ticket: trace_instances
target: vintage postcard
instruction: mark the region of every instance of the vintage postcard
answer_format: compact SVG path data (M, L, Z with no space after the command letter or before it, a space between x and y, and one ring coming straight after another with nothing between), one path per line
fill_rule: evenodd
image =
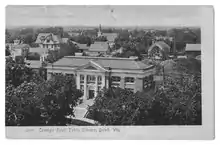
M214 139L214 19L213 15L214 11L212 6L148 6L86 5L52 5L10 5L6 8L5 49L5 77L6 81L5 100L5 113L6 137L15 139L24 138L101 139Z

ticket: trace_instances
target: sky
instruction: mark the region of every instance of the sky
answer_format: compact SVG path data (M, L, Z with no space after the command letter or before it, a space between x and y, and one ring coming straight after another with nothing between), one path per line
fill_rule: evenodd
M14 6L10 5L6 7L6 27L15 26L97 26L100 24L103 26L200 26L201 7L197 6L106 6L70 6L66 5L60 6L56 5L52 6L45 6L41 5L37 6Z

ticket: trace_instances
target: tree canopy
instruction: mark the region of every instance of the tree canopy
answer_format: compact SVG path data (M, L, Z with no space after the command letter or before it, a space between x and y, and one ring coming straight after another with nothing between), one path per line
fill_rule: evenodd
M157 86L155 90L146 91L133 93L125 89L118 88L114 89L105 89L99 93L96 99L94 104L89 108L88 118L98 121L103 125L201 125L201 73L195 72L191 72L190 69L183 65L182 64L181 69L174 65L172 70L179 71L181 75L174 77L175 74L167 73L164 77L164 83ZM190 60L187 61L191 62Z
M41 126L66 125L72 121L66 117L69 116L74 116L74 109L73 107L77 105L79 99L82 95L81 91L76 89L75 82L72 78L67 77L60 75L62 76L54 76L53 79L39 83L33 82L25 82L18 86L17 88L12 85L7 85L6 90L6 125L11 126Z
M6 110L6 126L26 126L61 125L67 125L71 120L67 119L67 116L74 116L74 109L73 107L77 105L79 99L82 95L82 92L76 88L75 82L74 78L62 75L55 75L49 80L44 80L40 74L40 68L39 73L32 70L25 62L19 63L16 62L11 59L7 59L6 62Z

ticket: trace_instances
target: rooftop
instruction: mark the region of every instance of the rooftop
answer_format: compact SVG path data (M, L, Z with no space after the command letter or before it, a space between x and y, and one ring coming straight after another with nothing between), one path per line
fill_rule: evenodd
M89 48L89 51L102 51L106 52L108 49L108 44L105 42L94 42L94 44L91 44Z
M37 47L35 48L31 48L30 47L29 52L36 53L38 53L40 55L44 54L44 52L45 54L47 50L45 48Z
M92 61L106 69L110 67L110 68L115 69L124 69L135 70L146 69L152 66L153 65L149 65L142 63L144 62L138 61L134 58L125 58L107 57L97 57L79 56L65 56L65 57L59 60L53 64L53 66L73 67L77 67L82 66Z
M186 51L201 51L201 44L186 44L185 52Z
M61 43L62 41L62 39L57 35L55 35L51 33L39 33L38 35L35 43L39 43L38 44L44 43L46 39L50 39L51 40L55 43Z
M19 44L17 45L12 45L11 49L22 49L29 48L31 47L27 44Z
M84 44L76 43L79 48L80 49L84 50L88 50L89 48L90 47L86 45L88 44Z
M106 37L108 41L112 42L116 39L114 38L117 38L118 34L116 33L103 33L102 35Z
M41 61L37 60L27 60L26 62L28 63L31 68L40 68L42 65Z

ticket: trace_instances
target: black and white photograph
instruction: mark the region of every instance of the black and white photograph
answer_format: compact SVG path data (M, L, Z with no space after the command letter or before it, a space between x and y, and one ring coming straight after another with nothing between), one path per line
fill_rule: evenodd
M202 62L203 55L202 50L202 30L199 17L202 7L198 6L153 6L93 5L9 5L5 8L6 14L5 40L5 127L41 127L40 132L51 131L42 127L49 127L63 126L67 127L116 126L138 126L163 126L167 127L171 126L194 126L201 127L203 123L203 117Z

